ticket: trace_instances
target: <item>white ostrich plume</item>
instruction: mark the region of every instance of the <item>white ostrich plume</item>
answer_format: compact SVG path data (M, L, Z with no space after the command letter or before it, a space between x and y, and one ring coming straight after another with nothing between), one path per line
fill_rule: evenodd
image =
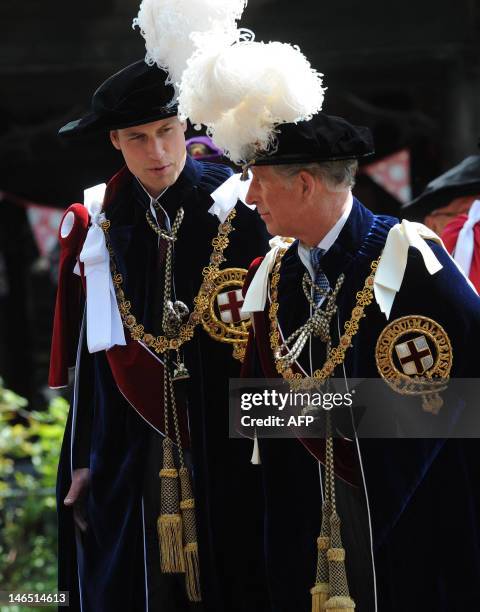
M244 32L238 30L238 42L220 48L217 44L202 45L189 60L180 85L179 114L183 118L188 117L193 124L204 124L215 143L236 163L250 161L258 152L271 150L275 145L275 127L282 123L292 123L309 119L322 108L325 90L322 85L322 74L313 69L308 61L298 48L286 43L275 42L263 43L245 39Z
M169 73L169 82L173 83L177 92L182 74L187 65L187 61L200 45L215 41L217 45L231 45L237 38L236 20L240 19L248 0L142 0L137 17L133 21L133 28L138 27L145 40L146 52L145 62L150 65L155 64Z

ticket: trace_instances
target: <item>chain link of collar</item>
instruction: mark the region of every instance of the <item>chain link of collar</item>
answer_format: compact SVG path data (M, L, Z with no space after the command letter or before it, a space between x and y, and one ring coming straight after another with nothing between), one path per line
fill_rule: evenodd
M372 302L374 297L373 292L374 278L380 259L374 260L371 264L371 272L365 281L363 289L356 293L356 304L352 311L350 319L344 323L344 332L336 347L327 347L327 358L322 368L315 370L312 378L304 378L302 374L295 372L282 353L282 346L280 342L280 336L279 325L277 316L279 307L278 298L278 287L280 279L280 267L282 259L288 249L280 249L277 254L270 281L270 291L271 301L268 314L270 323L270 330L269 339L277 371L283 377L295 385L304 387L313 386L318 382L323 383L332 375L336 366L342 364L345 358L347 350L352 346L352 340L359 329L360 320L365 316L364 310ZM308 329L305 341L313 331ZM295 333L300 333L303 327Z

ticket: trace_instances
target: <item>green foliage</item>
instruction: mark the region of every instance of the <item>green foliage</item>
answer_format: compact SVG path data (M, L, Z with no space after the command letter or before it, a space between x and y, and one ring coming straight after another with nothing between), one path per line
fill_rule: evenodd
M57 466L69 404L62 398L55 398L44 412L26 411L27 401L4 387L0 379L0 584L2 590L42 592L55 590L57 578L56 555L57 547L55 485ZM23 609L10 607L2 609L13 611Z

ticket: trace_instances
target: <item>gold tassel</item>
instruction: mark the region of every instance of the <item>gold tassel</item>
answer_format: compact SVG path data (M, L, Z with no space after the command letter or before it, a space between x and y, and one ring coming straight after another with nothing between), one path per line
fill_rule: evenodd
M345 565L345 551L342 544L341 533L341 521L336 509L335 482L333 439L331 433L331 425L330 414L327 412L326 423L326 482L325 501L323 511L321 535L328 532L329 538L329 546L326 552L326 557L328 564L329 586L329 597L324 604L324 610L334 612L338 611L347 612L353 612L356 604L350 597ZM324 537L325 541L319 542L323 550L328 542Z
M330 592L327 552L330 546L330 537L326 535L329 523L327 516L327 510L330 506L329 502L324 502L321 533L317 540L318 557L317 558L317 572L315 585L310 591L312 598L312 612L324 612L324 605L328 598Z
M161 563L161 569L163 573L181 573L185 572L185 567L183 550L182 545L182 519L180 515L176 514L161 514L158 519L157 524L157 528L160 545Z
M196 531L195 502L191 485L189 473L186 467L180 467L181 498L180 507L182 512L183 522L184 552L186 563L186 588L189 601L196 602L201 602L200 572L198 548Z
M337 596L329 598L325 605L325 609L333 612L337 611L348 612L353 612L355 608L355 604L353 600L349 597L345 596Z
M310 592L312 596L312 612L324 612L325 608L325 604L329 597L329 583L322 582L320 583L316 583L314 587L311 588Z
M198 550L198 544L194 542L186 545L184 550L186 566L186 588L189 601L194 602L201 602L200 577L199 559Z
M346 573L345 562L345 550L342 546L339 516L334 508L330 519L331 531L331 546L327 553L330 577L330 591L331 597L325 602L325 610L333 611L352 612L355 607L355 603L350 597Z
M324 612L324 606L330 594L329 573L329 565L327 557L327 552L330 547L330 533L331 529L330 524L331 507L330 492L331 481L329 471L330 465L326 466L325 495L322 507L322 518L320 534L317 540L317 564L315 584L310 591L312 598L312 612Z
M157 522L157 529L160 545L161 569L163 573L185 573L185 568L182 537L182 516L180 515L178 481L178 470L174 467L173 450L173 443L170 438L165 437L163 443L163 467L160 472L161 488L161 513Z

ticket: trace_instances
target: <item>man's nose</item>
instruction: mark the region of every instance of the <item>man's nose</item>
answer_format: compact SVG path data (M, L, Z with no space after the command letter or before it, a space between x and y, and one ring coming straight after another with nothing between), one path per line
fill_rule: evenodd
M163 157L165 152L164 145L161 139L155 138L150 141L148 145L148 153L151 158L159 160Z
M250 205L257 205L258 201L258 195L256 191L255 187L252 180L245 198L245 202Z

